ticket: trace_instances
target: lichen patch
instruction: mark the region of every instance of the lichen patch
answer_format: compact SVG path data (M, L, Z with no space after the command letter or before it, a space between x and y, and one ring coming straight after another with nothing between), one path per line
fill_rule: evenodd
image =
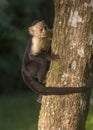
M76 60L73 60L71 66L72 70L75 70L77 66L77 64Z
M80 57L83 58L85 53L84 51L84 47L82 47L78 49L77 52Z
M93 0L91 0L90 3L85 2L84 5L84 7L92 7L92 12L93 10Z
M77 27L77 24L80 23L84 23L84 21L82 17L81 18L77 10L73 11L71 10L69 21L69 24L73 27Z

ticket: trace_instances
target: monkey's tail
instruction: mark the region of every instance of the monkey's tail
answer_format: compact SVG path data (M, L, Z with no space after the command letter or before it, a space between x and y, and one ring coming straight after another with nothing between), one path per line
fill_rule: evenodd
M29 87L30 88L35 92L40 94L43 95L65 95L74 93L78 93L85 92L93 88L91 87L64 87L60 88L54 87L46 87L41 84L33 79L33 78L30 77L30 78L25 74L23 74L23 78L25 82Z

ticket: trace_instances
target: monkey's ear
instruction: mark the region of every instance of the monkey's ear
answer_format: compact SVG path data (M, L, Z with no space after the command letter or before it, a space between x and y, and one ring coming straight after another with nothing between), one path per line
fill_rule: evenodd
M33 36L34 32L34 31L32 27L30 27L28 28L29 34Z
M40 21L45 24L46 24L44 20Z

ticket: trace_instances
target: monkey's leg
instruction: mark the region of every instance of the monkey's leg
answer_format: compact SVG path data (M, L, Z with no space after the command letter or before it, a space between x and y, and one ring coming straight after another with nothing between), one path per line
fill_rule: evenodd
M38 79L37 74L41 67L42 66L38 63L34 61L33 60L30 64L29 63L27 67L26 65L26 70L29 74L31 78L32 76L34 79Z
M38 79L40 83L44 84L44 82L46 75L47 72L49 67L49 62L44 63L46 64L41 65L41 67L37 74ZM40 94L37 99L37 102L40 103L42 102L42 95Z
M42 95L40 93L37 99L38 104L39 103L42 103Z
M41 65L40 69L37 74L38 80L40 83L44 84L44 82L46 75L47 72L49 67L49 63L47 61L45 64Z

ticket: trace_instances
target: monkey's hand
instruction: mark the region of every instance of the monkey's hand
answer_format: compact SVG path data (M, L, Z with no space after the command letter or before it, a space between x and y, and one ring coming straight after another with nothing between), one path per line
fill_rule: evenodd
M55 60L60 59L58 54L53 53L49 55L47 55L47 59L50 60Z

